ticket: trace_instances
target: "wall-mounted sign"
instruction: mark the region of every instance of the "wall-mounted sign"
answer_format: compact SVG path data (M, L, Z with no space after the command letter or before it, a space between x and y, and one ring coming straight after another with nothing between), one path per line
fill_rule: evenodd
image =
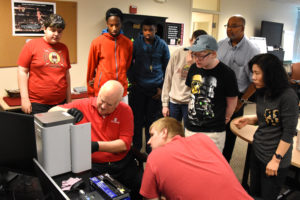
M168 45L181 45L183 44L183 40L184 24L178 23L172 23L166 22L166 37L167 41L166 41Z

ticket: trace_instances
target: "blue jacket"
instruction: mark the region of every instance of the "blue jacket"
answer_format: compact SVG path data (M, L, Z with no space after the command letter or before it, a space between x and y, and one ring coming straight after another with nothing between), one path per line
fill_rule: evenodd
M170 56L169 50L166 42L156 35L153 45L145 44L143 33L134 40L133 49L133 55L132 64L128 72L128 77L130 82L138 85L146 89L158 88L158 87L162 88L165 72Z

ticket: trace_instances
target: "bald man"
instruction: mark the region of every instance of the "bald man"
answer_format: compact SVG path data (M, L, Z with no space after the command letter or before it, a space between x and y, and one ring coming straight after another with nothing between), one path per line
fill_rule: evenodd
M138 168L132 156L129 152L131 145L133 133L133 114L131 109L128 105L121 101L123 95L124 89L120 82L113 80L108 80L101 88L98 97L93 97L74 101L70 103L54 107L49 111L64 110L75 117L76 122L79 124L91 122L92 154L92 169L95 173L99 174L107 172L116 179L132 190L132 196L138 195L142 174L138 173Z
M240 99L252 81L251 75L250 71L248 67L248 63L250 59L259 53L259 49L253 44L249 40L244 33L246 21L245 18L240 15L231 16L225 26L227 31L227 38L223 40L218 43L218 49L217 54L220 61L224 63L234 71L237 79L239 92L239 97ZM225 145L223 150L223 154L227 161L230 162L236 138L235 134L232 133L230 129L230 122L226 126L226 136ZM243 106L239 111L234 113L231 118L232 119L243 115Z

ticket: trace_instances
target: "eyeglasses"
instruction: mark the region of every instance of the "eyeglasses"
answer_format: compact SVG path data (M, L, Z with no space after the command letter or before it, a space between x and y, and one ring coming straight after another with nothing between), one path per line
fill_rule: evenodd
M237 28L242 26L244 25L233 25L229 26L227 23L226 25L223 26L228 29L232 29Z
M207 56L211 54L212 53L207 53L206 55L202 56L197 56L199 55L192 54L192 58L195 59L202 60L207 57Z

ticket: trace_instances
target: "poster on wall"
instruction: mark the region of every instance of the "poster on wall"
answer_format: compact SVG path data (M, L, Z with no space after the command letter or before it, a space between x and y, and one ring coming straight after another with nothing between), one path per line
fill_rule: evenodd
M13 36L42 36L44 32L43 33L42 25L42 21L45 16L56 13L56 4L52 2L46 2L28 1L16 0L12 0L12 14Z
M171 23L167 22L166 25L166 34L167 44L170 45L181 45L183 44L183 40L184 24L178 23Z

